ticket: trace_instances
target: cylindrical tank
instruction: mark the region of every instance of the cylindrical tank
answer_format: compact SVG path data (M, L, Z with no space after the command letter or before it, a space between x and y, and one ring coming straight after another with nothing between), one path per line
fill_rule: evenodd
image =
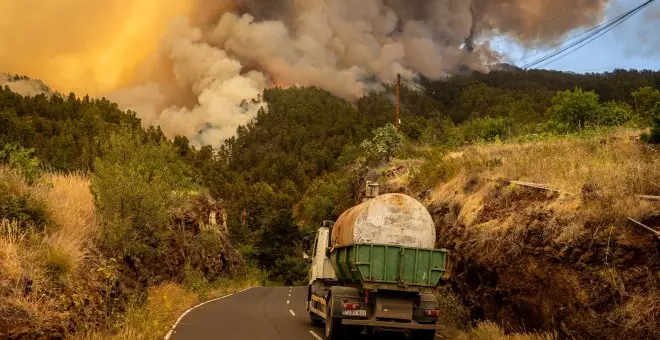
M336 222L332 230L331 241L331 246L341 246L353 244L374 244L393 245L422 248L435 248L435 227L431 216L427 209L420 202L409 196L403 194L393 193L391 194L384 194L351 208L342 213Z

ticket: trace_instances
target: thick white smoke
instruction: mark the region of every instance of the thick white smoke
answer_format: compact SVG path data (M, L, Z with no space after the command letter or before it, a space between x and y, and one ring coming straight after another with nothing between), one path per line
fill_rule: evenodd
M162 41L159 51L145 68L137 85L107 95L124 108L136 110L146 125L159 125L168 136L185 135L196 144L217 145L234 134L238 125L248 123L262 104L251 102L267 87L275 85L312 85L320 87L349 100L355 100L374 87L364 80L376 78L382 82L393 83L397 73L409 78L418 73L433 79L441 79L464 67L487 71L489 63L498 59L485 42L475 44L478 39L504 34L531 44L553 41L577 26L594 24L601 19L606 0L582 0L583 6L561 18L556 26L535 27L548 17L548 10L564 11L577 5L575 1L563 0L545 1L515 0L284 0L268 1L246 0L198 0L202 15L175 21Z
M42 82L38 80L30 79L23 77L16 77L1 73L0 74L0 88L7 86L12 91L16 93L20 94L24 96L33 96L41 94L48 94L52 91Z

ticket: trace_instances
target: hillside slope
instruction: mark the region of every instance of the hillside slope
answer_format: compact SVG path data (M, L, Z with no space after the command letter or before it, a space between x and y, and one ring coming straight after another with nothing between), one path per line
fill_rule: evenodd
M559 331L562 337L583 338L658 338L660 334L660 244L655 235L627 221L631 217L657 230L660 226L660 202L637 199L635 194L660 195L660 150L637 141L638 131L620 130L604 135L543 140L534 142L472 146L450 156L430 158L412 176L413 184L420 181L417 177L439 178L438 169L445 174L439 183L422 194L436 222L439 245L450 248L455 255L451 287L471 309L473 317L494 320L510 331L537 330ZM511 184L500 179L540 183L557 191ZM401 180L405 175L392 175L390 187L401 188Z

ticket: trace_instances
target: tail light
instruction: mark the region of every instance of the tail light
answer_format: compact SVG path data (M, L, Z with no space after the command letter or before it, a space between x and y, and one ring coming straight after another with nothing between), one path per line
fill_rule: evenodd
M343 306L344 309L347 310L356 310L360 309L360 304L358 303L344 303Z
M432 317L439 317L439 310L435 309L428 309L426 310L425 311L425 316Z

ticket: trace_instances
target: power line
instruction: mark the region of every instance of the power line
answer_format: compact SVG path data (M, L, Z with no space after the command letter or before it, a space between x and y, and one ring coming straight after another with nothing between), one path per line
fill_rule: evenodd
M656 0L649 0L644 3L618 16L604 24L596 26L571 39L572 40L584 35L584 37L580 38L573 42L549 54L531 62L522 67L526 69L534 67L539 65L546 66L559 60L574 52L592 42L620 25L642 10L644 8ZM551 60L558 56L555 60Z
M539 27L547 23L555 20L577 10L599 0L591 0L586 2L585 2L578 6L568 10L560 14L550 18L536 25L530 29L520 33L524 34L526 32L534 30ZM549 48L532 55L524 57L520 59L512 62L517 65L517 63L528 59L537 55L542 54L545 50L546 52L554 48L559 46L563 43L558 43L553 45ZM584 34L595 28L593 28L579 35Z
M640 8L635 8L637 9L630 10L622 14L617 16L613 19L606 23L598 25L570 39L565 43L571 42L571 43L547 55L529 63L523 66L523 68L527 68L532 67L549 59L580 44L605 31L610 29L620 23L631 15L631 13Z
M617 16L608 22L597 25L573 37L564 43L573 41L572 43L556 51L527 64L523 68L527 69L538 65L551 59L569 50L569 52L558 58L542 65L548 65L557 61L580 48L585 46L596 39L617 27L634 15L656 0L649 0L639 6ZM402 78L406 84L419 90L427 97L436 101L436 99L427 94L428 89L408 78ZM549 19L536 26L539 26L560 17L589 4L591 2L587 2L579 6ZM483 83L482 81L478 81L460 85L445 86L445 88L453 89L458 88L463 88ZM536 54L535 55L543 53L543 51Z
M555 59L542 64L540 67L544 67L564 58L569 55L581 48L589 44L608 32L622 24L635 14L638 12L634 11L622 17L619 21L614 23L610 26L606 26L601 32L598 32L582 40L577 43L562 49L559 51L552 54L546 58L542 58L543 61L548 60L565 52L569 51ZM539 64L535 63L530 66L533 67ZM581 45L578 45L583 42L585 42Z

